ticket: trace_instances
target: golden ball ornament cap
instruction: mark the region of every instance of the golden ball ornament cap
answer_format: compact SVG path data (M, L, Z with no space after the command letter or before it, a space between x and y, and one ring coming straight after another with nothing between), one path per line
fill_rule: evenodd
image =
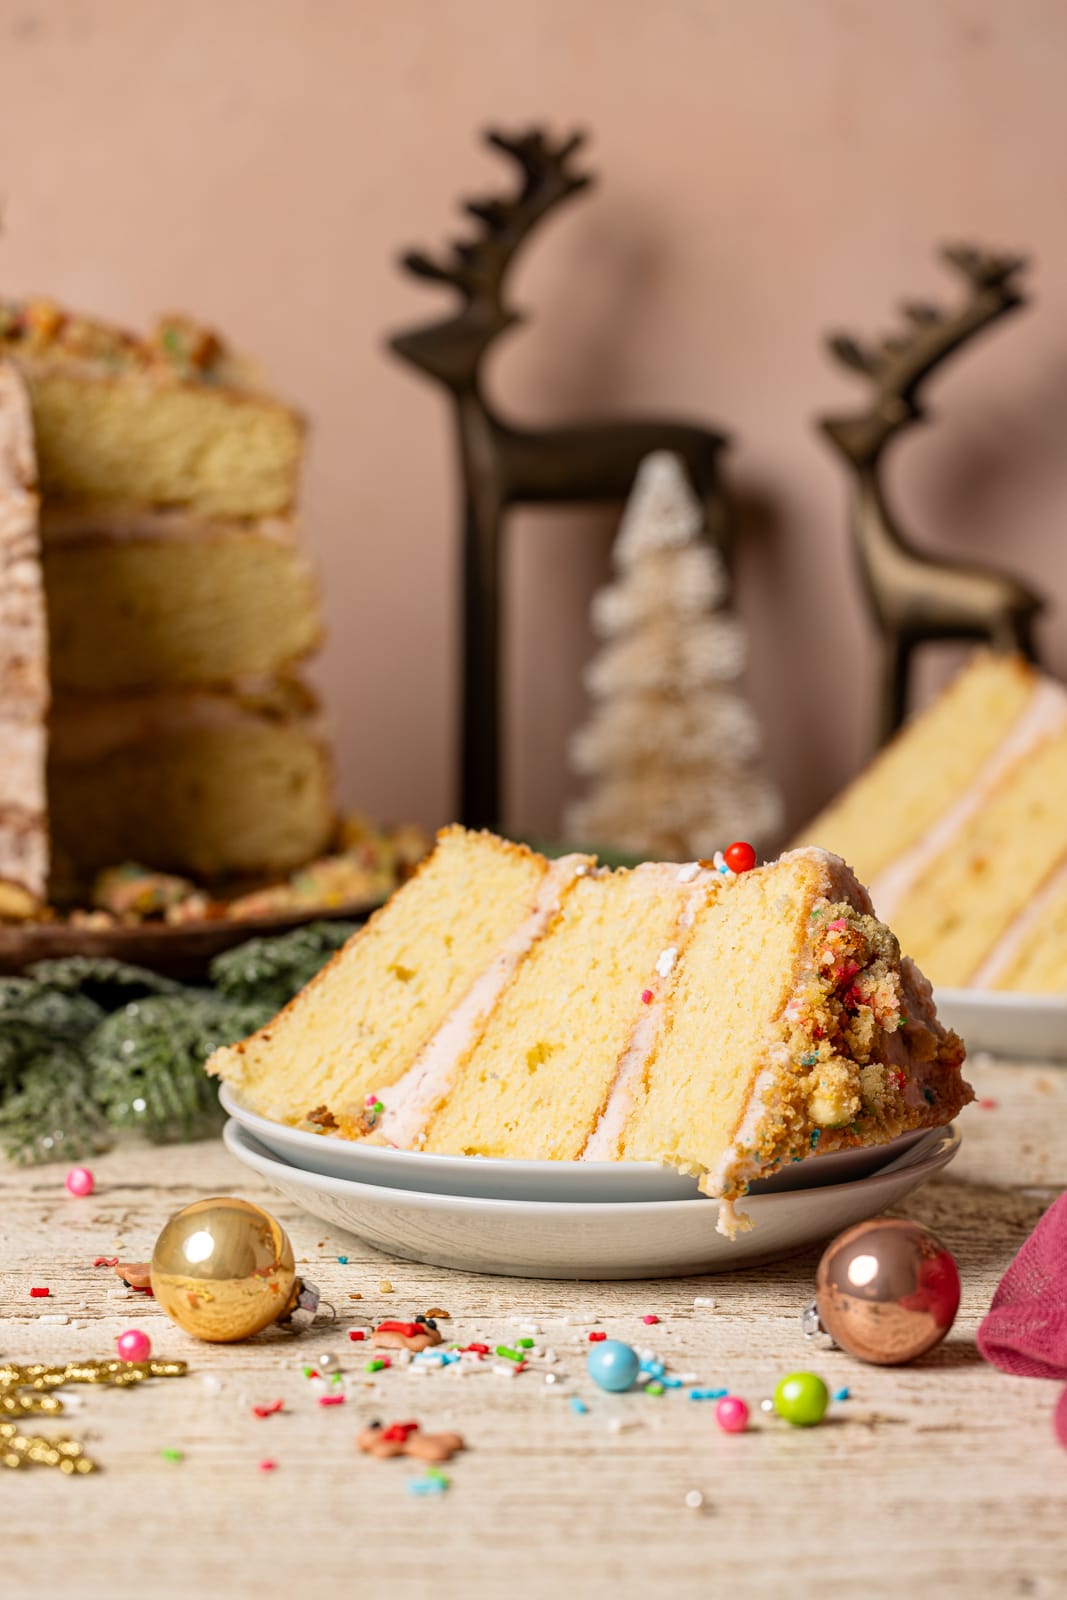
M825 1251L816 1272L816 1301L801 1314L805 1335L818 1341L826 1337L856 1358L872 1364L893 1365L909 1362L935 1348L950 1331L959 1307L961 1291L959 1272L953 1256L936 1236L918 1224L905 1219L877 1219L851 1227L832 1241Z
M269 1213L247 1201L232 1197L215 1197L194 1202L171 1217L158 1236L151 1260L151 1287L158 1304L182 1329L207 1342L230 1342L248 1338L274 1324L301 1330L313 1321L319 1305L318 1289L297 1275L292 1246L283 1228Z

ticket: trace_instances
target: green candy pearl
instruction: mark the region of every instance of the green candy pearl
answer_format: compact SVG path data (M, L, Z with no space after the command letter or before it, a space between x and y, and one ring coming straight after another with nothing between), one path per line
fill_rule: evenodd
M774 1395L774 1405L776 1412L793 1426L803 1427L816 1425L823 1419L829 1402L828 1390L823 1380L813 1373L799 1372L786 1375L777 1384Z

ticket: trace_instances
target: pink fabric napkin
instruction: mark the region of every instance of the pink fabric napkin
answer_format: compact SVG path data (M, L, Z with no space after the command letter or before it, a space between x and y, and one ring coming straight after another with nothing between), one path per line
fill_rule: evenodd
M1047 1210L998 1285L990 1310L978 1328L977 1342L980 1353L994 1365L1010 1374L1067 1380L1067 1192ZM1067 1390L1063 1391L1053 1421L1060 1442L1067 1448Z

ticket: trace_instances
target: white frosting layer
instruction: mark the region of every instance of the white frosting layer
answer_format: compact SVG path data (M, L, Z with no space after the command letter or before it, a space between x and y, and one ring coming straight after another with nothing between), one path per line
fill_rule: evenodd
M931 863L952 844L959 831L975 813L994 787L1017 761L1042 740L1059 733L1067 726L1067 690L1048 680L1040 680L1021 715L1000 745L983 765L972 782L957 799L914 844L878 875L869 888L880 919L890 921L903 898Z
M696 871L666 863L644 865L637 870L648 874L651 884L659 892L678 892L679 884L692 886L682 902L674 932L675 943L666 948L656 962L656 975L650 978L648 988L654 997L650 1005L639 999L641 1009L628 1043L617 1064L614 1080L599 1118L580 1156L582 1161L606 1161L615 1159L647 1063L655 1046L664 1017L664 996L656 992L656 976L665 982L676 967L684 934L693 925L699 906L706 901L709 886L721 886L722 880L717 873L696 867Z
M41 541L48 546L61 546L94 541L178 541L184 543L218 539L231 534L251 535L283 544L295 544L300 536L300 524L296 515L243 519L211 519L181 508L155 508L139 506L98 506L74 503L46 502L41 515Z
M554 860L542 879L529 915L522 921L426 1045L407 1072L392 1086L377 1093L385 1108L375 1128L392 1145L406 1150L416 1147L426 1121L449 1088L460 1061L528 951L545 932L560 909L564 892L576 878L588 872L590 857L576 854Z

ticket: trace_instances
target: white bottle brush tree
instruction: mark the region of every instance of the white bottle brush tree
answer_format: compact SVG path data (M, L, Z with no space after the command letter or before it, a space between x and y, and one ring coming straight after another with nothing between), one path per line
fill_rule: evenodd
M593 710L570 744L573 768L587 780L587 793L567 809L564 836L575 843L614 848L648 859L707 859L737 838L766 845L782 826L780 795L758 767L760 731L752 710L736 686L746 656L742 623L725 608L728 586L721 556L704 536L702 512L679 457L659 451L642 462L613 549L614 580L593 598L592 627L602 646L584 675Z

